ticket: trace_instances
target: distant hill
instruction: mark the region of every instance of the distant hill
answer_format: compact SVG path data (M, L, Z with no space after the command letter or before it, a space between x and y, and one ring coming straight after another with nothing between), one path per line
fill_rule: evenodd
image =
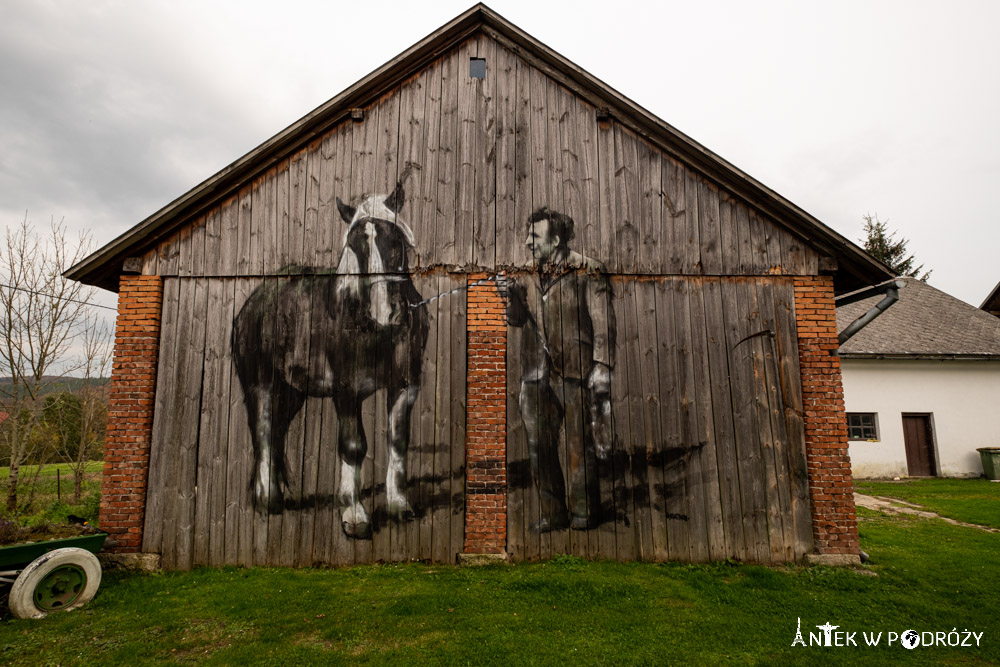
M107 387L110 383L110 377L104 378L95 378L89 379L85 378L63 377L52 376L43 378L44 382L44 386L42 392L43 396L53 393L68 392L73 393L89 385ZM12 378L8 377L0 377L0 400L5 393L5 387L12 383Z

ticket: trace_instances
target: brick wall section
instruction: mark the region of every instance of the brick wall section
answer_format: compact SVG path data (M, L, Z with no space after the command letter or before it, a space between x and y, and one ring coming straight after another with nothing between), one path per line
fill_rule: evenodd
M466 500L464 552L468 554L504 553L506 549L507 498L506 487L506 316L504 300L493 281L487 281L485 273L468 277L467 354Z
M833 281L829 276L795 279L795 311L802 382L807 469L813 516L813 532L816 552L820 554L858 554L859 546L853 490L853 480L848 452L847 430L838 346Z
M105 549L115 552L139 552L141 548L153 414L163 288L162 279L158 276L123 275L120 280L117 321L106 438L99 526L110 535Z

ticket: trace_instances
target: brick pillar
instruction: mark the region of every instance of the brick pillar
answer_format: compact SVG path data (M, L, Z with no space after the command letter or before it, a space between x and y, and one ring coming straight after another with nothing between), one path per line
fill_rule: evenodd
M137 552L141 549L155 392L163 285L160 276L122 275L120 279L116 333L110 394L99 522L101 529L110 534L106 549L115 552Z
M819 555L849 555L856 557L860 550L853 493L853 480L848 452L846 417L838 349L833 280L829 275L795 279L795 312L802 383L806 455L815 548Z
M494 282L486 280L486 274L475 274L468 278L467 353L466 503L464 553L469 554L503 554L506 549L506 334L507 329L505 303Z

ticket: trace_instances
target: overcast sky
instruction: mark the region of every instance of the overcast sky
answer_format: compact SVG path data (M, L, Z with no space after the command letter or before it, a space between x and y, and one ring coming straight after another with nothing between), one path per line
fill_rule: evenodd
M1000 1L726 2L554 2L494 0L488 5L513 23L851 239L861 240L863 214L876 214L910 241L909 250L934 271L929 283L977 307L1000 279L1000 228L993 199L1000 172ZM426 3L270 1L4 0L0 24L0 212L6 225L18 224L26 213L38 225L63 218L72 229L87 228L102 246L467 9L471 0Z

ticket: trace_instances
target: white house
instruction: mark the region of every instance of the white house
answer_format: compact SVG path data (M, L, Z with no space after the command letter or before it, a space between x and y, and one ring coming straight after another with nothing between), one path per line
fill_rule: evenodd
M841 346L840 351L853 473L855 477L939 476L977 476L983 473L977 447L1000 445L1000 319L918 280L905 277L906 286L899 291L900 300ZM838 308L838 329L842 330L883 298L876 296Z

